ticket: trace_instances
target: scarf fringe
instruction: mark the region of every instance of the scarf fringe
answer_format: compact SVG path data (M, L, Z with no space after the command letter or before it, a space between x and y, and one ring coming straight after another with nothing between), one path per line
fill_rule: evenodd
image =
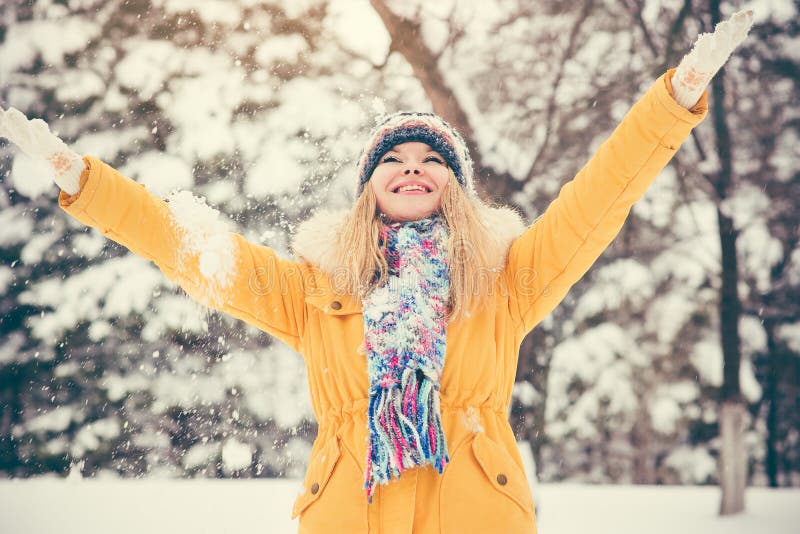
M384 446L373 448L371 440L367 457L365 487L370 505L376 485L389 483L393 474L398 479L402 471L418 466L433 465L441 475L449 459L440 417L440 400L438 386L420 371L408 367L403 373L401 387L380 388L370 398L368 413L368 423L370 431ZM420 421L416 427L411 421Z

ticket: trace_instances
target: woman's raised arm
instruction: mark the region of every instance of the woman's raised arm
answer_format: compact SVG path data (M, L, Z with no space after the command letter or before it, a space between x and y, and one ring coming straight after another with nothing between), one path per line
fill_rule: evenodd
M227 230L214 209L194 201L189 193L184 192L167 202L148 192L144 186L128 178L95 157L81 157L73 152L39 119L30 120L13 108L7 111L0 110L0 137L6 137L31 157L47 160L53 168L54 180L62 189L58 199L59 205L69 214L140 256L155 263L170 280L177 283L194 299L212 308L225 312L277 337L300 353L305 320L305 284L311 273L302 265L279 257L271 248L249 242L241 235Z
M677 69L670 69L659 77L639 101L635 103L610 136L572 180L564 185L546 210L512 245L509 251L507 273L509 281L512 312L524 332L529 331L558 305L571 287L580 279L619 232L633 204L640 199L649 185L667 164L694 127L704 119L708 109L706 85L746 35L752 23L752 12L741 12L716 27L714 34L703 34Z

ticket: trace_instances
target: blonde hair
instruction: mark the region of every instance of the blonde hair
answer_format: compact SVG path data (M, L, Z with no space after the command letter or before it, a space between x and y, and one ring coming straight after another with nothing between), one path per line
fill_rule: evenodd
M500 250L497 241L481 219L480 211L483 206L479 198L468 196L450 169L448 181L443 194L439 213L447 225L449 236L446 247L449 266L450 293L447 309L447 319L452 322L469 315L469 311L490 303L492 294L491 290L499 270L491 261ZM389 275L388 264L379 245L379 236L383 223L372 184L368 182L349 213L337 237L336 256L337 271L345 275L334 277L334 289L340 293L357 294L362 297L368 294L372 288L385 282ZM378 280L373 280L376 272L380 272Z

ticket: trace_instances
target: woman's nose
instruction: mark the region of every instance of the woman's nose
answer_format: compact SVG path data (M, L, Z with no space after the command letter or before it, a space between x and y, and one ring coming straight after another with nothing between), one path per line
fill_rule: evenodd
M413 174L417 175L421 174L421 171L417 168L412 168L414 169L408 168L403 173L407 175L410 174L413 172Z

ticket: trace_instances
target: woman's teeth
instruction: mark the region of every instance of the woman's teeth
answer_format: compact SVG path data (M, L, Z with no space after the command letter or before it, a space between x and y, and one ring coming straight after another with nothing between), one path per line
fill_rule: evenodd
M396 193L401 193L409 191L415 191L424 192L422 193L428 192L426 188L420 186L414 185L410 185L408 186L404 186L397 189Z

